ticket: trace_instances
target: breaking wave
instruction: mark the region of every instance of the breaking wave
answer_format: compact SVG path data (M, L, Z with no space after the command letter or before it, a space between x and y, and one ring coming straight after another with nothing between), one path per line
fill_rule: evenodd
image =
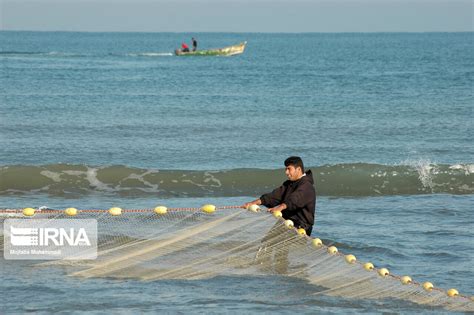
M33 194L48 194L52 196L79 196L98 192L112 195L127 196L189 197L216 196L226 197L239 196L257 196L272 189L286 179L282 169L238 169L215 171L199 171L143 169L124 166L106 166L98 167L83 165L53 164L40 166L16 165L0 167L0 195ZM474 164L443 165L418 162L410 165L386 165L361 163L328 165L310 168L315 176L317 195L336 196L406 195L439 193L454 194L474 194Z

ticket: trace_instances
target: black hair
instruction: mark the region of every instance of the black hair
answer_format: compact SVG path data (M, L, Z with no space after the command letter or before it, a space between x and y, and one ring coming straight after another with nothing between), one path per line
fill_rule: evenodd
M285 161L284 164L287 168L290 165L294 166L296 169L296 167L300 167L303 173L305 172L304 167L304 166L303 162L301 158L297 156L290 156L292 157L288 157Z

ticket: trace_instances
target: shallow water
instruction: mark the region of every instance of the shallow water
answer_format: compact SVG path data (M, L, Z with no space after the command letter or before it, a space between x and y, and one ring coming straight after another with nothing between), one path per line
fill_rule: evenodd
M219 277L206 280L160 280L149 283L132 280L94 279L83 279L66 276L60 267L33 268L18 261L2 261L5 280L0 285L0 292L6 294L15 290L16 294L5 306L7 310L21 312L35 309L46 313L57 310L79 312L88 310L100 312L104 308L127 313L166 311L177 312L192 311L198 313L219 312L224 308L231 312L290 312L296 310L304 313L325 312L339 314L366 312L378 313L382 311L409 313L436 311L445 314L445 310L392 300L378 301L356 300L322 296L316 293L322 289L303 280L272 274L265 276ZM325 244L337 246L341 252L354 254L361 261L371 261L376 267L387 267L392 274L409 275L417 282L431 281L437 286L445 289L455 287L463 294L472 296L472 259L474 252L472 241L472 227L474 223L472 212L473 195L458 196L437 194L433 195L352 198L319 197L316 221L312 236L321 238ZM172 207L198 206L209 202L219 205L239 205L251 197L217 198L180 198L160 200L146 198L136 199L120 199L97 196L88 200L68 200L37 196L33 198L22 197L10 198L5 206L23 204L45 205L60 209L79 203L85 208L94 208L99 204L105 208L119 204L125 208L151 208L160 203ZM20 302L31 295L31 289L42 294L29 298L27 303ZM63 296L60 303L57 296Z

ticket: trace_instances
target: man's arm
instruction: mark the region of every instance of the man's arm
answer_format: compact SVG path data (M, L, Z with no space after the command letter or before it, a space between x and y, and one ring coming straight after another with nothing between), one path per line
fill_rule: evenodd
M284 203L272 208L270 208L266 211L271 212L280 211L280 212L286 209L287 207L285 203ZM260 199L256 199L256 200L246 203L241 207L247 209L252 205L260 205L262 204Z
M259 205L263 205L267 207L267 208L271 208L275 207L281 203L286 187L283 185L274 190L270 193L262 195L260 198L250 202L246 203L241 207L246 208L249 206L254 204Z
M265 194L260 197L261 203L263 205L267 207L268 208L272 208L282 203L283 199L283 197L287 188L285 185L281 185L281 186L273 190L271 193Z
M270 212L274 212L279 211L281 212L287 209L287 205L284 203L281 204L275 207L271 208L270 208L266 211Z
M274 212L279 211L281 212L285 210L292 211L298 208L302 208L309 202L308 198L312 198L313 195L309 189L303 185L292 193L280 204L274 207L268 209L268 212Z
M315 198L315 194L314 187L309 183L299 186L295 191L285 198L284 202L286 206L287 211L293 211L297 209L302 208L306 205L313 199Z
M261 201L260 199L256 199L256 200L249 202L248 202L243 205L242 204L242 208L245 208L246 209L252 205L261 205Z

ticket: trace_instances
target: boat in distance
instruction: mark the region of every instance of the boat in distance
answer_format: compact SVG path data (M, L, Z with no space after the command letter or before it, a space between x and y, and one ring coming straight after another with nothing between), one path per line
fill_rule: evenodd
M175 54L178 56L230 56L234 55L241 54L244 52L246 45L246 41L239 44L225 47L223 48L211 49L203 50L189 51L185 52L180 49L175 49Z

